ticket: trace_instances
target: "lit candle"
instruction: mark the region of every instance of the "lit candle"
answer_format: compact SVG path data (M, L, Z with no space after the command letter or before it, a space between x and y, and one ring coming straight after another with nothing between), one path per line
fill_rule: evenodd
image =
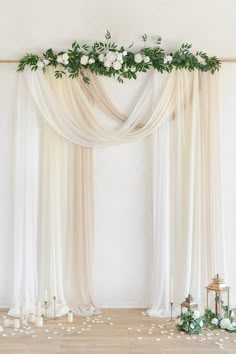
M173 300L173 277L172 275L171 282L171 288L170 301L171 303L175 302Z
M41 317L37 317L35 320L35 325L38 327L42 327L43 325L43 318Z
M15 330L16 329L19 329L20 327L20 320L18 319L14 319L14 323L13 321L14 325Z
M10 319L6 319L8 318L4 319L4 327L9 327L10 325Z
M73 321L73 315L72 311L69 311L68 314L68 322L72 323Z

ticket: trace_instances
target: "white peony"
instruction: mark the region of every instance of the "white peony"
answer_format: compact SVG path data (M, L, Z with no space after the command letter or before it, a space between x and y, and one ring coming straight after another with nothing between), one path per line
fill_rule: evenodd
M147 56L145 56L143 60L145 63L146 63L150 62L150 58Z
M188 308L187 307L183 307L182 309L182 313L185 314L187 311L188 313Z
M223 318L220 323L220 327L223 329L227 329L231 326L230 319L228 318Z
M98 58L100 62L103 62L105 57L104 54L100 54Z
M176 322L177 325L181 326L183 324L183 320L179 319L177 319Z
M203 321L202 320L199 322L199 326L202 327L203 327Z
M83 65L87 65L88 63L89 57L86 55L82 55L81 60L80 58L80 63Z
M110 68L112 64L110 61L106 59L104 62L104 66L107 68Z
M49 60L45 59L43 61L44 65L48 65L49 64Z
M44 63L42 61L38 61L37 64L38 69L42 69L44 67Z
M58 56L57 57L57 61L58 63L62 63L63 61L62 56L60 55Z
M140 53L136 53L138 54L135 54L134 59L136 63L141 63L143 59L143 57Z
M167 63L168 63L172 62L172 56L170 55L165 55L164 60L165 65Z
M62 56L63 61L67 61L69 58L68 54L66 53L65 52Z
M117 56L116 60L122 62L123 62L123 57L121 53L118 53Z
M94 62L96 61L92 58L90 58L88 62L90 64L96 63Z
M220 321L216 318L213 318L211 322L211 324L216 325L217 326L219 322Z
M116 61L116 54L112 52L108 52L106 55L106 59L108 60L112 63Z
M69 61L68 60L64 60L63 63L64 65L68 65Z
M191 329L194 329L195 327L196 326L192 323L190 326Z
M123 51L122 55L125 56L127 55L127 51Z
M113 64L113 68L116 70L120 70L122 66L120 62L119 61L115 61Z
M200 312L196 310L195 310L193 314L193 319L196 320L200 317Z
M136 71L136 67L134 65L132 66L131 66L130 70L131 72L135 72Z

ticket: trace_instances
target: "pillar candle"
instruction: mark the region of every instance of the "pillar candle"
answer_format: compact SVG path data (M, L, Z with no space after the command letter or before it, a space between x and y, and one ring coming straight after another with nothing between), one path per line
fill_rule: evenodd
M45 302L48 301L48 293L46 289L45 291L45 295L44 300Z
M35 320L35 325L38 327L42 327L43 325L43 318L41 317L37 317Z
M69 311L68 316L68 322L72 323L73 321L73 315L72 311Z
M19 329L20 327L20 320L18 319L14 319L14 323L13 321L14 325L15 330L16 329Z

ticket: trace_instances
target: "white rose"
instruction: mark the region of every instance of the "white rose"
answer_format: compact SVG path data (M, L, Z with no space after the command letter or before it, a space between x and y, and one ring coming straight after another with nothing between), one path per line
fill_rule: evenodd
M43 61L44 65L48 65L49 64L49 60L45 59Z
M60 54L57 58L57 62L60 63L64 62L63 61L62 56Z
M195 310L193 314L193 319L196 320L200 317L200 312L196 310Z
M113 64L113 68L116 70L120 70L122 66L120 62L119 61L115 61Z
M125 56L127 55L127 51L123 51L122 55Z
M82 55L81 60L80 58L80 63L83 65L87 65L89 58L87 55Z
M66 53L65 52L62 56L63 61L67 61L69 58L68 54Z
M68 65L69 61L68 60L64 60L63 63L64 65Z
M90 58L88 62L90 64L96 63L94 62L96 61L92 58Z
M134 59L136 63L141 63L143 59L142 55L140 53L136 53L138 54L135 54Z
M196 326L192 323L190 326L191 329L194 329L195 327Z
M147 56L145 56L143 60L146 64L147 63L150 61L150 58Z
M136 71L136 67L135 66L131 66L130 70L131 72L135 72Z
M44 63L42 61L38 61L37 66L40 70L41 69L44 67Z
M203 327L203 321L202 320L199 322L199 326L202 327Z
M104 66L107 68L110 68L112 64L110 61L106 59L104 62Z
M179 319L177 319L176 322L176 324L181 326L183 324L183 320Z
M167 63L168 63L172 62L172 56L170 55L165 55L164 60L165 65Z
M187 307L183 307L182 309L182 313L185 314L187 311L188 313L188 308Z
M105 58L104 54L100 54L98 58L100 62L103 62L104 60L104 56Z
M227 329L231 324L229 318L223 318L220 323L220 327L223 329Z
M217 326L219 322L220 321L216 318L213 318L211 322L211 324L216 325Z

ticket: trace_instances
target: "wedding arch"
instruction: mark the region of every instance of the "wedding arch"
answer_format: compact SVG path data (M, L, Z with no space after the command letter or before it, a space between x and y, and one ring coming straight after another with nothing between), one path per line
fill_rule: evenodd
M28 312L32 312L37 299L43 300L45 290L57 299L57 315L66 314L69 304L75 314L82 315L91 314L99 311L94 301L91 281L93 250L94 193L93 186L93 150L102 146L131 142L152 134L153 138L152 152L153 156L153 230L154 242L152 304L149 314L153 316L165 316L169 309L169 295L170 273L178 280L175 291L178 302L191 289L199 299L202 287L216 270L224 271L223 258L218 256L222 251L221 203L220 196L220 145L219 128L217 71L221 65L218 59L199 52L192 54L189 45L184 45L173 54L167 54L160 46L160 38L154 48L145 47L137 53L109 42L110 36L109 31L106 35L107 42L96 42L91 48L86 44L81 46L75 42L70 51L56 53L50 48L42 57L30 53L20 60L19 71L23 71L19 78L16 133L15 182L15 271L14 292L10 314L14 316L19 315L19 308L22 303ZM131 114L127 117L120 113L96 75L116 76L118 80L135 78L138 71L148 71L144 89ZM96 113L95 107L107 115L106 120ZM163 83L160 88L161 73ZM145 44L148 38L143 35ZM50 307L47 314L53 313Z

